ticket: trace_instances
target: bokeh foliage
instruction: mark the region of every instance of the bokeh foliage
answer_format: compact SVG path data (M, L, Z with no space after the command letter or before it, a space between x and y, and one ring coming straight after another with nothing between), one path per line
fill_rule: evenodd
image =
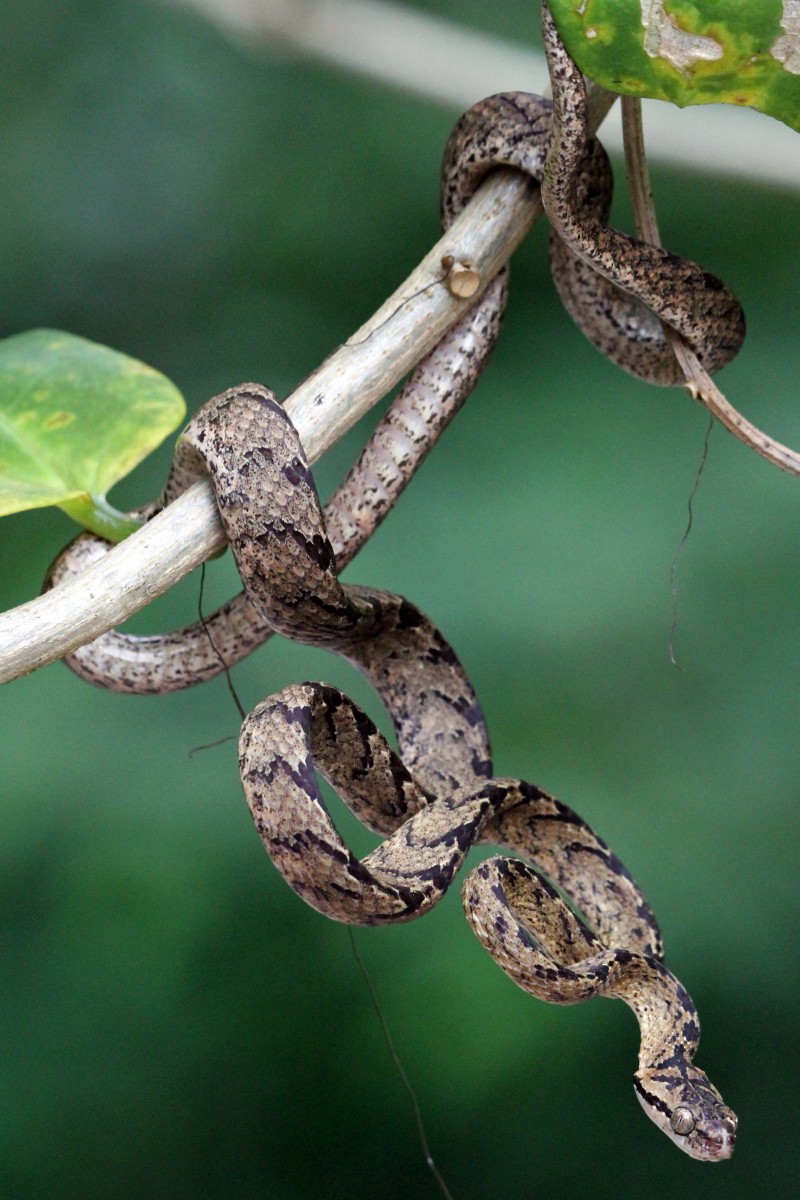
M616 371L583 342L557 306L545 267L544 229L518 254L504 337L478 392L349 578L406 593L441 625L468 667L491 721L498 772L531 778L571 802L613 845L642 882L666 929L669 961L697 999L705 1032L699 1058L741 1118L741 1139L732 1163L706 1168L683 1157L643 1117L629 1086L637 1052L634 1022L619 1003L557 1009L528 999L501 974L468 931L455 893L422 922L358 935L404 1061L418 1088L436 1158L458 1200L494 1195L785 1198L796 1194L797 799L800 786L798 486L716 429L678 577L680 673L668 664L669 564L682 534L706 419L682 394L646 388ZM19 1200L273 1198L433 1197L405 1096L390 1063L344 931L305 908L278 879L256 837L237 782L234 742L188 757L191 749L237 731L238 719L222 680L173 698L115 698L89 688L58 664L1 690L0 1194ZM280 55L245 57L192 15L132 0L7 0L0 10L1 335L41 325L67 329L150 362L176 382L193 406L232 383L258 378L284 395L379 304L436 236L438 158L455 114ZM654 179L665 241L719 273L743 298L751 330L745 350L720 381L752 419L797 446L797 196L662 168ZM0 525L2 608L29 599L72 526L59 512L11 516ZM342 686L378 714L365 686L338 659L275 641L235 672L246 706L289 682L314 676ZM423 7L526 39L535 22L529 0L488 7L480 0L429 0ZM196 578L133 623L144 631L192 618L198 595ZM111 495L123 507L155 495L166 471L167 447ZM340 476L367 431L358 429L319 468L323 492ZM225 559L211 569L206 605L236 586ZM342 819L359 848L371 840Z

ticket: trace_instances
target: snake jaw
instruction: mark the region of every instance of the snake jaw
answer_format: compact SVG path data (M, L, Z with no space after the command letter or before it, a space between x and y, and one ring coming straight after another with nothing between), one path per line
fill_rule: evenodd
M688 1064L678 1096L674 1094L674 1080L667 1082L661 1072L644 1070L637 1072L634 1078L634 1088L641 1106L654 1123L682 1150L696 1160L708 1162L724 1161L732 1156L735 1147L737 1126L737 1116L722 1100L719 1094L702 1071Z

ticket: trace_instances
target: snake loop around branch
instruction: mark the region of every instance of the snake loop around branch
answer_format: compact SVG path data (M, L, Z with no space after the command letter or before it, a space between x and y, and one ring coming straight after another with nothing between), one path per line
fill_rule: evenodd
M551 242L552 275L563 304L589 339L605 354L636 375L662 385L684 385L684 375L663 332L662 321L676 330L694 351L710 375L718 371L736 356L745 336L745 319L739 302L722 281L693 262L609 226L612 186L599 169L588 125L586 89L583 77L562 43L547 4L542 5L543 36L553 90L553 136L542 181L542 200L555 235ZM627 361L621 362L615 351L621 340L628 350Z
M447 230L489 172L498 167L514 167L539 185L551 224L550 265L560 299L585 335L608 357L629 372L656 384L684 382L660 323L667 320L687 338L710 372L718 369L736 353L744 335L744 319L738 302L721 282L691 262L607 227L614 176L601 144L588 133L585 84L563 47L546 5L542 7L545 42L553 82L554 102L522 92L502 93L475 104L454 127L443 156L441 188L442 224ZM478 381L497 338L509 288L506 267L415 370L325 510L328 534L339 569L343 569L375 530ZM206 619L169 634L143 637L112 630L67 656L66 663L85 680L117 692L162 694L197 684L242 659L272 635L270 627L244 591ZM57 558L48 576L49 586L73 576L108 549L95 535L82 534ZM175 496L174 481L147 513L156 512Z

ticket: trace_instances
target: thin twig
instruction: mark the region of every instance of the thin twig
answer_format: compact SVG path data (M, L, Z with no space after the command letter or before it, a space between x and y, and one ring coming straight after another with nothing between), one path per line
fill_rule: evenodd
M633 211L635 230L640 239L654 245L662 245L655 212L644 143L640 100L634 97L622 96L621 101L623 140L628 181Z
M354 957L366 984L388 1050L394 1066L409 1097L411 1102L419 1139L426 1164L445 1200L454 1200L433 1158L430 1148L420 1106L413 1086L395 1048L388 1025L378 998L374 985L358 948L352 926L347 925L349 939Z
M683 668L676 657L675 644L679 612L677 582L677 568L692 530L694 518L694 503L708 458L710 438L713 430L714 422L713 414L709 414L708 421L700 459L687 503L687 522L669 567L669 578L671 605L670 625L668 636L668 650L670 661L681 672Z
M240 716L240 720L244 721L247 714L235 687L229 666L214 640L203 611L203 601L206 573L206 563L201 564L200 583L197 608L199 621L214 654L222 668L230 695Z
M727 399L712 380L690 348L676 332L665 325L665 331L686 379L686 389L693 398L697 399L740 440L774 465L794 475L800 475L800 454L770 437L747 420ZM641 107L637 98L622 97L623 126L628 177L637 235L655 246L661 244L651 193L641 125Z

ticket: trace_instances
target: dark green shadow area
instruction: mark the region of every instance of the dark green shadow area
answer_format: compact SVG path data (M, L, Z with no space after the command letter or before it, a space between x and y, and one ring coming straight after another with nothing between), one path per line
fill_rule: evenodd
M558 308L546 271L543 229L519 253L504 336L480 389L348 578L407 594L441 626L469 670L490 720L498 772L528 778L564 797L606 837L640 880L665 926L669 960L698 1002L704 1033L699 1059L740 1117L740 1140L732 1163L706 1168L685 1158L645 1120L630 1088L638 1048L634 1021L618 1002L557 1010L526 997L503 976L470 934L455 893L420 923L358 934L398 1048L417 1087L436 1159L457 1200L503 1195L788 1200L796 1194L797 801L800 790L798 486L716 429L678 574L677 672L668 662L669 566L682 535L707 421L684 396L643 387L598 358ZM236 733L239 721L222 680L171 698L117 698L93 690L56 665L0 691L0 1194L10 1200L210 1200L279 1200L434 1197L405 1095L390 1062L344 931L304 907L277 877L256 836L240 791L233 742L189 757L190 749ZM152 4L7 0L0 11L0 268L0 335L38 326L64 328L134 355L172 377L194 408L220 388L255 378L284 395L394 289L437 235L437 162L455 114L281 56L245 57L191 15ZM724 277L742 296L751 329L746 349L719 381L749 417L788 444L800 445L797 393L797 196L663 169L653 172L665 240ZM62 513L23 513L0 524L0 608L36 595L48 563L72 532ZM246 707L292 681L319 677L341 686L380 717L374 698L344 662L275 640L234 673ZM196 613L196 578L136 620L140 630L174 626ZM170 453L165 447L110 495L123 508L158 492ZM319 465L320 490L330 490L366 435L368 422ZM207 604L237 587L227 557L210 568ZM530 24L530 5L517 1L496 14L504 36ZM419 5L494 27L486 5ZM343 816L341 825L361 850L373 842Z

